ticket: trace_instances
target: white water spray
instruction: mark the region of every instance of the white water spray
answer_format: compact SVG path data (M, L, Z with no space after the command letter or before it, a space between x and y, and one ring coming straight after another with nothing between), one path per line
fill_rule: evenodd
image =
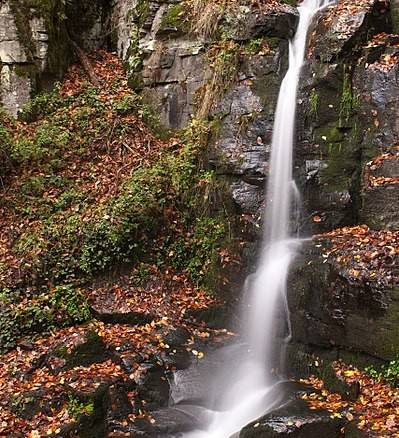
M229 438L240 431L246 425L275 407L278 397L273 387L277 380L270 371L275 365L276 336L275 321L277 314L283 312L286 316L287 322L288 340L290 335L289 317L286 299L286 283L290 265L300 241L290 237L290 223L294 184L292 174L297 92L301 70L304 60L308 30L314 16L320 9L332 3L332 0L304 0L299 7L300 18L296 35L290 43L289 56L289 69L281 85L276 112L272 145L271 162L271 170L268 181L264 238L264 244L257 272L247 282L247 301L243 316L244 326L243 339L249 345L248 356L237 358L226 378L221 378L218 384L221 394L215 408L210 414L210 420L206 431L196 431L185 435L186 438ZM283 346L279 345L281 357Z

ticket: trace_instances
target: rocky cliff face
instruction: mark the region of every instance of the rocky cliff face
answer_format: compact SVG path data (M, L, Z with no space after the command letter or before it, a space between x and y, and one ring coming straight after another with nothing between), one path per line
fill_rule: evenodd
M164 128L177 130L185 126L192 117L212 119L217 127L207 153L207 163L225 182L236 213L250 231L244 237L250 242L257 242L261 220L274 113L279 87L287 67L288 39L294 34L298 16L295 8L284 3L233 6L226 11L189 8L186 3L137 0L78 4L72 1L61 7L39 8L35 2L23 1L24 16L15 7L16 1L0 2L0 56L2 64L1 89L3 106L15 115L33 91L44 88L62 74L72 55L70 36L87 50L106 45L115 49L125 62L130 82L156 111ZM295 171L304 206L301 219L293 224L307 234L329 231L339 227L364 223L374 230L397 229L399 114L397 78L399 67L398 6L397 1L361 0L344 0L322 12L312 32L298 103L298 136ZM399 322L394 271L387 283L377 287L367 279L346 276L341 265L325 258L320 248L330 244L324 242L306 245L296 268L291 293L295 343L310 352L334 348L390 360L396 353L399 342L395 329ZM371 326L376 337L370 338L365 334ZM381 337L389 338L388 347L379 343ZM397 255L385 255L395 263Z
M36 92L51 89L56 81L62 79L67 68L73 60L73 48L71 38L84 49L91 50L104 46L106 42L109 28L107 14L109 8L106 1L90 2L70 2L23 0L2 0L0 4L0 61L1 71L0 94L3 108L12 115L16 115Z

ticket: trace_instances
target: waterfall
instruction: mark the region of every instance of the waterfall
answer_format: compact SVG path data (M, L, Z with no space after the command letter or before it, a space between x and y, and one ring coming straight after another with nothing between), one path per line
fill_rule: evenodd
M247 346L247 354L235 358L230 370L225 371L218 380L215 390L219 392L218 402L212 406L206 431L197 431L184 435L188 438L228 438L239 432L241 428L272 409L278 398L274 386L279 377L269 371L276 366L276 350L280 350L280 357L284 355L284 341L276 348L276 325L277 316L283 314L286 320L286 340L290 335L290 329L288 307L286 300L286 285L290 264L299 245L299 240L290 236L290 223L295 185L292 174L297 92L301 70L304 61L308 31L313 17L318 11L333 2L328 0L304 0L298 8L300 16L298 28L289 48L289 68L281 86L276 111L272 147L270 172L267 191L263 248L256 273L247 280L245 305L243 311L243 339Z

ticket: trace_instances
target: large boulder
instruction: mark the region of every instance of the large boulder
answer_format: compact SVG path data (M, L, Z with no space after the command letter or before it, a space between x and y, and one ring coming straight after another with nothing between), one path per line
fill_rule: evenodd
M244 428L240 433L239 438L314 438L321 436L325 438L337 438L342 436L341 432L343 421L332 418L329 412L323 411L310 411L305 402L297 400L289 402L284 406L257 420Z
M337 231L315 241L304 245L290 276L289 301L291 312L293 343L311 346L308 352L335 351L329 358L334 359L345 356L345 352L358 356L378 358L382 360L393 360L399 353L399 294L397 265L398 257L396 249L399 233L387 231L372 232L363 227L356 227Z
M345 420L332 416L329 412L321 410L311 410L306 402L302 399L305 395L313 392L314 388L304 386L290 382L287 382L278 384L278 391L282 397L283 402L278 402L276 407L262 417L252 422L242 429L238 438L315 438L321 435L326 438L337 438L341 436L341 430L345 423Z

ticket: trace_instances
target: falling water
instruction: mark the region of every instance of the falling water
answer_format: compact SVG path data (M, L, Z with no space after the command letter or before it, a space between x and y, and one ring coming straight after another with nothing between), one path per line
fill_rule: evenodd
M305 53L308 30L313 17L319 10L333 2L329 0L304 0L299 7L300 18L296 35L290 43L289 56L289 69L281 85L276 112L271 157L271 170L268 182L264 239L264 243L258 269L247 281L246 290L246 304L243 314L244 327L243 338L248 348L247 354L235 359L232 370L223 373L216 386L219 391L218 403L213 403L206 431L192 432L184 436L192 438L228 438L239 432L241 428L274 407L277 399L275 385L277 378L270 371L276 364L276 323L277 315L283 313L287 322L285 331L287 341L290 336L289 314L286 299L286 285L289 267L299 243L298 239L290 237L290 220L292 213L291 208L295 194L295 185L292 174L292 161L295 125L297 90ZM280 355L283 355L284 345L279 345Z

